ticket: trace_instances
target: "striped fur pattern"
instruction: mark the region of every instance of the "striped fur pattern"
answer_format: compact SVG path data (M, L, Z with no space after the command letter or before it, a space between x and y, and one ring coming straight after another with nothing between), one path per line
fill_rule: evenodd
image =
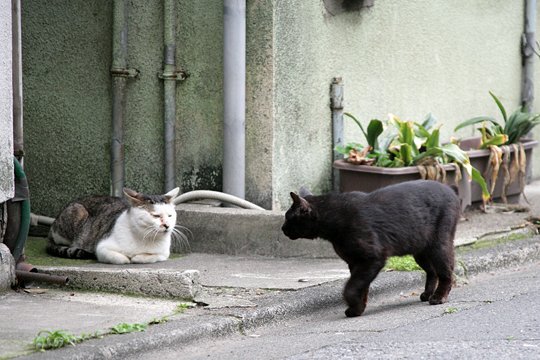
M172 200L177 196L179 189L177 188L163 195L148 195L125 188L124 193L124 198L105 196L92 196L75 200L66 206L52 224L48 237L47 251L50 255L67 258L82 259L96 259L101 262L117 264L138 263L151 263L168 259L173 236L181 237L183 241L187 241L186 237L181 233L176 224L176 212Z

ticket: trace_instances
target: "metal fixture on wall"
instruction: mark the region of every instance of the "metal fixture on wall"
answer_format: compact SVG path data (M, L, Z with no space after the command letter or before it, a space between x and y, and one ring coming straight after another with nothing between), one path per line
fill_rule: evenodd
M184 71L176 69L176 44L175 40L176 30L176 12L174 0L164 0L163 4L164 28L164 35L163 39L164 43L163 73L158 76L164 81L164 115L164 192L169 191L176 187L175 183L176 171L176 148L175 144L176 134L176 81L186 79L187 75Z
M12 78L13 100L13 128L14 154L24 166L23 158L24 152L23 125L23 98L22 93L23 89L22 82L22 47L21 36L22 32L21 27L21 0L12 0Z
M336 146L343 145L344 132L343 115L343 82L341 77L334 77L332 81L330 94L331 100L330 104L332 113L333 141L333 161L340 159L343 157L340 153L335 150ZM334 168L332 175L333 190L338 191L339 189L339 169Z
M128 33L127 20L127 0L114 0L113 5L113 23L112 46L112 63L110 72L112 77L112 132L111 155L111 195L121 197L125 180L124 141L125 90L127 79L138 77L139 71L135 69L127 69L127 37Z
M246 68L246 0L224 0L224 76L224 148L223 171L223 192L245 199L245 90Z
M521 104L526 111L531 111L534 98L534 62L536 54L535 50L535 46L537 46L535 33L536 29L536 10L537 4L536 0L525 0L525 19L524 32L522 36L522 42L521 46L522 52L522 75L521 98Z

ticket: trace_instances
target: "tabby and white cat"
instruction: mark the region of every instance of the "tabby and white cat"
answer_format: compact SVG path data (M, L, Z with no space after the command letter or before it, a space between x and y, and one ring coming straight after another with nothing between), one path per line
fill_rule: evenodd
M96 259L100 262L116 264L139 263L151 263L167 260L170 254L171 238L175 235L186 241L186 237L176 227L176 211L172 201L178 194L180 189L176 188L163 195L148 195L124 188L125 198L106 196L92 196L76 200L68 204L61 212L52 225L48 237L47 252L52 255L62 257L84 259Z

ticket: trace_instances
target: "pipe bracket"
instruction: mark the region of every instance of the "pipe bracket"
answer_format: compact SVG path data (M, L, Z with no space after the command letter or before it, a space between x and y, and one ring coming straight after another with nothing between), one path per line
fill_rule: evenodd
M134 78L138 78L140 72L139 70L134 68L130 69L124 68L111 68L110 72L112 77Z
M158 78L162 79L163 80L172 80L181 81L186 80L189 76L189 74L183 69L180 69L170 72L165 71L162 73L158 73Z

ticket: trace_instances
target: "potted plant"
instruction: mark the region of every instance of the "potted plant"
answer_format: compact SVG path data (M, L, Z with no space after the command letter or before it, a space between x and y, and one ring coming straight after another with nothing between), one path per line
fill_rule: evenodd
M462 177L461 168L471 178L478 183L486 200L489 196L486 183L479 172L472 166L466 152L454 143L440 144L440 126L436 126L436 119L429 113L421 124L411 121L403 121L394 115L389 115L389 120L385 123L377 119L370 120L366 132L358 120L351 113L344 114L356 123L364 135L367 144L351 143L336 147L336 150L344 154L346 159L334 161L333 167L339 169L340 177L340 191L360 191L369 192L384 186L410 180L421 179L430 179L458 185L462 190L464 184L459 184Z
M504 126L492 117L486 116L479 116L464 121L455 128L455 132L465 127L478 125L481 137L469 138L460 141L459 146L468 153L472 165L482 173L488 184L492 199L500 198L504 203L517 201L524 190L526 176L532 153L532 149L539 143L535 140L525 138L534 127L540 123L540 114L534 114L526 111L520 107L508 116L504 106L495 94L489 92L500 111ZM471 202L481 201L481 190L477 185L471 184Z

